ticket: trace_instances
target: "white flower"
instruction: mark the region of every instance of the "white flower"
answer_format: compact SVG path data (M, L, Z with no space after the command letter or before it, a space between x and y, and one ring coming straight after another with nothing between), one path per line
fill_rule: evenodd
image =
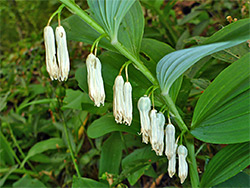
M178 147L178 151L179 165L179 170L178 175L181 180L181 185L184 182L188 174L188 165L186 161L186 159L188 152L185 146L181 145Z
M158 149L158 155L162 156L161 155L163 154L164 146L164 132L165 118L163 114L164 113L159 112L158 114L157 112L157 117L158 131L157 129L158 133L157 139Z
M158 150L157 139L158 129L157 114L157 110L153 109L150 112L150 116L149 114L150 120L150 127L149 132L150 140L152 147L152 149L156 151Z
M149 136L150 126L149 112L151 108L151 102L149 98L150 97L144 96L140 98L138 102L138 109L140 114L141 130L142 138L142 142L147 144L149 140Z
M124 107L124 98L123 93L124 89L124 81L122 76L120 75L118 75L115 80L115 83L113 87L113 114L117 123L122 123L122 122L124 115L125 110Z
M57 80L58 78L58 66L56 61L56 57L55 42L54 34L53 30L51 26L46 26L44 29L44 39L46 54L45 52L46 58L46 68L48 73L49 73L51 80Z
M124 123L130 126L132 121L132 107L133 109L132 102L132 87L130 83L129 82L125 82L124 87L124 107L125 105L124 111L125 109L124 116Z
M65 81L67 80L70 68L69 56L67 48L66 34L63 27L62 26L58 26L56 29L56 33L57 51L57 56L59 67L59 80L61 81Z
M171 158L168 163L168 173L170 177L171 178L172 178L176 171L176 150L178 145L177 144L176 142L175 144L175 150L173 156Z
M169 161L174 154L175 150L175 128L172 124L168 124L166 128L166 136L165 143L166 141L165 155L168 157Z
M99 59L93 54L91 54L93 53L89 54L86 60L86 63L88 75L88 84L89 96L93 102L94 102L95 106L100 107L101 104L104 105L105 97L104 85L101 72L101 63Z

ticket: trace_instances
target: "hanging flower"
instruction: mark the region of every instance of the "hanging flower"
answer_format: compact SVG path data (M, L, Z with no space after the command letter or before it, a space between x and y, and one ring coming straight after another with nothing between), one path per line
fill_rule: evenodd
M178 151L179 165L179 170L178 175L181 181L181 185L184 182L188 174L188 165L186 161L186 159L188 152L185 146L181 145L178 147Z
M120 75L118 75L115 80L115 83L113 87L113 113L116 122L121 124L125 113L124 98L124 94L123 96L124 90L124 81L122 76Z
M150 127L149 132L150 140L152 147L153 150L158 151L157 139L158 129L157 114L157 110L153 109L150 112L149 117L150 115Z
M149 140L149 136L150 126L149 112L151 108L151 102L149 97L145 96L144 96L140 98L138 102L138 107L140 115L141 130L142 138L142 142L147 144Z
M46 68L48 73L49 73L51 80L57 80L58 78L58 66L56 61L56 57L55 42L54 34L53 30L51 26L46 26L44 29L44 38L45 48L46 54L45 52L46 58Z
M176 142L175 144L175 148L173 156L171 158L168 163L168 173L170 177L171 178L172 178L176 171L176 150L178 145L177 144Z
M130 83L131 82L125 82L124 87L124 123L130 126L132 121L132 107L133 109L132 104L132 87Z
M67 48L66 34L64 29L62 26L58 26L56 29L56 33L57 51L57 56L59 67L59 80L62 81L66 81L68 78L69 71L70 69L70 65L69 56Z
M157 118L158 130L157 128L158 132L157 140L158 148L158 155L162 156L164 148L164 132L165 118L163 114L164 113L159 112L158 114L157 112Z
M166 141L165 155L168 157L169 161L174 154L175 150L175 128L172 124L168 124L166 128L166 136L165 143Z
M104 105L105 97L104 85L101 72L101 63L99 59L93 54L91 54L93 53L89 54L86 60L86 63L88 75L88 85L89 95L90 99L94 102L95 106L100 107L101 104Z

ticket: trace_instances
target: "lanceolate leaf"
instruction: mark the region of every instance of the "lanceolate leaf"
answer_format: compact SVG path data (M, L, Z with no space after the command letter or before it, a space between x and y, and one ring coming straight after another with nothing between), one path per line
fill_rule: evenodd
M248 32L250 24L250 19L243 19L238 21L223 28L223 29L216 33L205 41L204 42L205 45L195 47L176 51L167 55L160 60L157 66L157 78L161 87L163 94L168 94L171 86L177 78L183 74L186 70L202 58L206 56L225 49L239 44L246 41L250 38L249 32Z
M197 138L203 141L213 143L221 143L225 144L232 143L238 143L248 141L250 140L249 134L250 132L249 128L250 120L249 118L250 114L250 110L249 106L250 102L250 86L249 81L250 77L249 72L250 66L249 61L250 57L250 53L248 53L239 60L235 62L223 71L212 83L205 91L200 98L195 108L194 113L192 124L192 129L191 133Z
M228 145L215 155L209 163L204 174L203 174L200 187L210 187L218 184L225 181L238 173L249 165L250 165L250 151L249 142L244 143L231 145Z
M133 5L129 10L126 15L122 21L119 31L118 37L119 41L120 42L135 55L139 55L139 52L143 35L144 27L144 18L141 6L138 0Z
M122 156L123 144L121 140L120 134L118 132L114 132L104 143L102 147L100 162L99 176L101 177L105 172L112 174L118 175L119 173L120 165Z
M109 35L111 39L111 41L115 43L117 40L118 30L121 22L124 17L128 11L135 1L136 0L123 1L125 0L117 0L113 1L109 0L98 0L92 1L94 0L88 0L88 4L96 20L104 29Z

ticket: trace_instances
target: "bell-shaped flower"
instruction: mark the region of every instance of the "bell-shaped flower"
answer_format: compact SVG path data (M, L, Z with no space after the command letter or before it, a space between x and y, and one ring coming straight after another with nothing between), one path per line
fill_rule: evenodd
M54 34L53 30L51 26L46 26L44 29L44 38L45 48L46 54L45 52L46 58L46 68L48 73L49 73L51 80L57 80L58 78L58 70L59 72L58 66L56 60L56 56L55 41Z
M181 145L178 148L178 154L179 164L179 168L178 175L181 181L181 185L184 182L188 174L188 165L186 161L186 159L188 152L185 146Z
M57 56L59 67L59 80L62 81L66 81L68 78L69 71L70 69L70 65L69 56L67 48L66 34L64 29L62 26L58 26L56 29L56 33L57 51Z
M174 154L175 150L175 128L172 124L168 124L166 127L166 135L165 142L166 142L165 155L168 157L169 161Z
M125 109L124 114L124 122L125 124L130 126L132 121L132 108L133 110L132 101L132 87L130 83L131 82L125 82L124 87L124 111Z
M163 153L164 147L164 132L165 118L163 114L164 113L159 112L158 114L157 112L157 116L158 132L157 140L158 146L158 155L160 155L160 157Z
M88 85L89 95L90 99L94 102L95 106L100 107L101 104L104 105L105 96L104 85L101 70L101 63L99 59L93 54L91 54L93 53L89 54L86 60L86 62L88 77L87 75L88 81Z
M152 147L153 150L158 151L157 139L158 133L158 129L157 114L157 110L153 109L150 112L150 116L149 114L150 120L150 127L149 132L150 140Z
M117 123L122 123L123 118L125 113L124 98L124 81L122 76L120 75L118 75L115 80L115 83L113 87L113 114Z
M145 96L144 96L140 98L138 102L138 108L140 115L141 130L142 138L142 142L147 144L149 140L149 136L150 126L149 112L151 108L151 102L149 97Z
M176 171L176 150L178 145L177 144L176 142L175 144L175 151L172 157L171 158L168 163L168 173L170 177L171 178L172 178Z

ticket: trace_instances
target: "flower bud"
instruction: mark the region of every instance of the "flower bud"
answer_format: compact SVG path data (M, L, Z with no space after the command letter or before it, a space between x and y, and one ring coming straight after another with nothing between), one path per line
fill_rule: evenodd
M124 111L125 109L124 116L124 123L130 126L130 125L132 121L132 107L133 109L132 104L132 87L130 83L129 82L125 82L124 87L124 104L125 106Z
M186 161L186 159L188 152L185 146L181 145L178 147L178 151L179 165L179 170L178 175L181 180L181 185L184 182L188 174L188 165Z
M166 141L165 155L168 157L169 161L174 154L175 150L175 128L172 124L168 124L166 128L166 136L165 143Z
M175 144L175 151L172 157L171 158L168 163L168 173L170 177L171 178L172 178L176 171L176 150L178 145L177 144L176 142Z
M100 107L100 104L104 105L105 96L104 85L101 72L101 63L99 59L93 54L91 54L93 53L89 54L86 60L86 63L88 75L88 85L89 95L90 99L94 102L95 106Z
M123 120L125 110L124 107L124 98L123 94L124 88L124 81L122 76L120 75L118 75L115 80L115 83L113 87L113 114L117 123L122 123L122 118Z
M57 80L58 78L58 70L59 72L58 66L56 61L56 57L55 42L54 34L53 30L51 26L46 26L44 29L44 38L45 48L46 54L45 52L46 58L46 68L48 73L49 73L51 80Z
M149 139L150 122L149 116L149 112L151 108L151 102L149 98L150 97L144 96L140 98L138 102L138 109L140 114L141 130L142 138L142 142L147 144Z
M66 81L68 78L69 71L70 69L70 65L69 56L67 48L66 34L64 29L62 26L58 26L56 29L56 33L57 51L57 56L59 67L59 77L60 81Z
M157 110L153 109L150 112L150 127L149 132L150 140L152 147L152 149L157 151L158 150L157 139L158 130L157 115Z

